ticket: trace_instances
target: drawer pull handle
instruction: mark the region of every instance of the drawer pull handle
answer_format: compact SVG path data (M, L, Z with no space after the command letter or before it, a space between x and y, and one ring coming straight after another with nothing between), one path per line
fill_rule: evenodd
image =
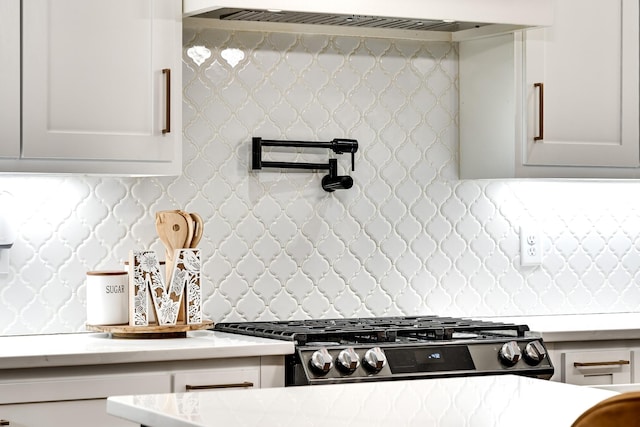
M539 120L538 125L538 135L534 137L534 141L540 141L544 139L544 121L543 123L544 117L544 87L543 83L534 83L534 88L539 88L538 120Z
M587 367L606 366L627 365L631 364L629 360L617 360L619 361L615 361L593 362L574 362L574 367Z
M9 426L10 424L10 422L8 420L0 419L0 426Z
M171 133L171 69L162 69L163 75L166 75L165 79L166 85L165 94L166 100L165 98L166 103L165 108L165 119L166 121L165 126L162 130L162 134Z
M186 384L186 391L205 390L217 389L234 388L249 388L254 386L254 383L246 381L241 383L220 384L204 385L192 385Z

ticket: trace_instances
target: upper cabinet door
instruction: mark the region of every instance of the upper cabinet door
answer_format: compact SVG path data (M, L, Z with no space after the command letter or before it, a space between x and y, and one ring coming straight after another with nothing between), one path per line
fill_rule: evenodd
M5 157L18 158L20 153L20 0L0 0L0 158Z
M557 0L553 27L524 32L525 111L523 135L526 139L522 155L524 165L638 167L640 163L639 146L639 0Z
M171 162L180 156L181 122L181 1L171 0L29 0L23 2L23 126L22 159L69 159L123 161Z

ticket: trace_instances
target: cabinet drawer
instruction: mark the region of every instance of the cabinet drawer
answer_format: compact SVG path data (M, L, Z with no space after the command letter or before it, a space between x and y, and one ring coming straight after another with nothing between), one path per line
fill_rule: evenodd
M147 374L126 374L90 375L73 378L68 377L50 378L39 378L11 381L0 381L0 404L73 400L82 399L99 399L114 395L161 393L170 391L170 376L165 373L151 373Z
M562 381L567 383L579 385L596 385L627 384L632 382L631 373L632 352L630 350L623 349L619 350L608 350L573 352L566 352L562 354L563 364L563 376Z
M33 403L6 405L0 405L0 418L9 422L9 427L61 427L80 426L103 427L137 427L138 424L106 414L106 399L86 400L74 401Z
M183 372L174 374L173 392L178 393L190 391L197 391L234 388L260 388L260 367L247 367L241 368L214 370Z

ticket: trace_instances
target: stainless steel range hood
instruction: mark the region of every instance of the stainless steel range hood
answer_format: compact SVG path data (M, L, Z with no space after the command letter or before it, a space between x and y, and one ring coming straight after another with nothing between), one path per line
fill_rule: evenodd
M183 16L216 20L215 24L219 27L266 31L295 32L431 40L459 41L536 27L552 25L552 0L312 0L183 0Z

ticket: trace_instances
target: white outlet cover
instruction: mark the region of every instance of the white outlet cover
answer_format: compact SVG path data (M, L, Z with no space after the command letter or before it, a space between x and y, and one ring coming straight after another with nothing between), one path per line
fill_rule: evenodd
M534 226L520 226L520 254L521 266L529 267L532 266L538 266L542 264L543 252L542 245L540 236L540 232L538 228Z

